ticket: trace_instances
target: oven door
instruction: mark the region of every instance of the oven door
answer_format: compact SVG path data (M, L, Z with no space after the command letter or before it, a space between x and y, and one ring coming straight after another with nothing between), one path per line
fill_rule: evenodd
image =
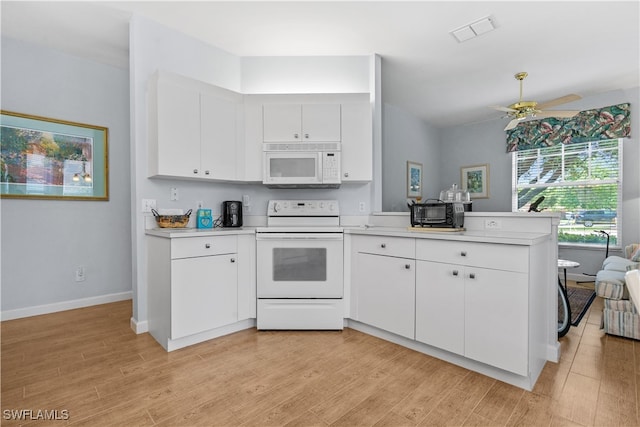
M257 233L257 298L343 298L343 233Z
M319 152L296 152L266 151L264 154L264 172L263 183L269 185L306 184L322 184L322 159Z

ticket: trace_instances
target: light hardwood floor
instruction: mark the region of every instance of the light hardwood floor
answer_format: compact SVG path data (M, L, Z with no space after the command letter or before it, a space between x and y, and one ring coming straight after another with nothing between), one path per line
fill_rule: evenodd
M135 335L130 329L131 301L126 301L36 317L1 322L1 389L2 425L54 425L121 426L144 425L174 426L189 425L249 426L278 425L301 426L337 426L372 425L405 426L422 425L489 426L638 426L638 386L640 382L640 342L604 335L599 328L602 302L598 297L581 323L562 339L562 357L559 364L548 362L533 392L528 392L473 372L350 329L339 332L262 332L247 330L167 354L148 334ZM34 418L39 410L58 411L58 415L68 414L68 420L20 422L8 419L8 410L31 410Z

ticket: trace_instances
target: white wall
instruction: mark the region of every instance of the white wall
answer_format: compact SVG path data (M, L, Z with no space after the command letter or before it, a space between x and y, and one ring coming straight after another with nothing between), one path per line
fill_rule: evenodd
M107 127L109 131L109 201L80 201L5 199L1 200L2 262L2 318L8 319L131 297L131 262L129 146L129 88L127 71L88 61L38 46L2 37L2 109L27 114ZM86 282L75 282L75 269L82 264L86 268Z
M142 199L156 199L159 208L194 208L196 200L202 200L206 206L212 208L214 215L219 214L222 200L240 200L245 193L251 197L251 212L245 211L245 215L265 216L268 199L281 198L331 198L340 200L341 213L359 215L358 202L363 201L371 207L371 184L343 184L339 190L270 190L261 185L251 184L207 183L192 181L147 178L147 111L146 92L148 79L159 68L242 93L313 93L321 88L323 92L368 92L371 86L370 57L272 58L240 58L144 18L135 16L131 24L130 37L132 168L133 185L132 204L134 272L134 309L132 322L137 331L145 331L147 314L146 307L147 280L145 270L146 259L145 236L145 217L139 212ZM171 186L179 189L180 198L177 202L168 200ZM283 80L282 75L292 78Z
M443 189L440 185L441 165L440 159L442 150L439 141L439 131L434 127L393 105L383 104L382 115L383 138L382 149L382 211L408 212L407 201L407 176L406 171L407 161L422 163L423 167L423 199L439 197L439 192Z

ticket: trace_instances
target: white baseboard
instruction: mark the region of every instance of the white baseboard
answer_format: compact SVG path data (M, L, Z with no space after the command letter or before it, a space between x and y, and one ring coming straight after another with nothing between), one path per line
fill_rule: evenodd
M133 317L131 317L130 322L130 326L133 331L137 334L146 333L144 332L149 332L148 321L139 321Z
M132 291L111 294L60 302L56 303L4 311L1 312L0 317L2 321L15 319L63 311L91 306L132 299Z

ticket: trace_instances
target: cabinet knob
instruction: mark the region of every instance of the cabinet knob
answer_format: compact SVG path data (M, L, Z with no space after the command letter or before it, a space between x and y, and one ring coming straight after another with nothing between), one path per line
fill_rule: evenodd
M299 138L299 134L298 133L294 133L294 138L297 139Z
M305 139L309 139L309 134L307 133L305 133L304 136Z
M236 259L235 261L235 258L231 258L230 261L231 263L235 263Z
M345 178L349 177L349 173L347 172L345 172L344 175Z
M205 246L205 248L209 249L211 247L210 243L206 243Z
M459 271L457 270L453 270L452 274L454 275L452 276L457 276L459 275Z
M209 175L210 173L209 169L208 171L207 169L205 172L205 175Z
M467 256L467 252L466 251L463 251L459 254L463 257L466 257Z
M475 273L470 273L469 276L470 279L475 279Z
M380 248L386 248L386 244L384 243L383 242L380 246L382 247Z
M409 270L411 268L410 264L405 264L405 269Z
M193 172L194 174L198 174L198 169L194 169Z

